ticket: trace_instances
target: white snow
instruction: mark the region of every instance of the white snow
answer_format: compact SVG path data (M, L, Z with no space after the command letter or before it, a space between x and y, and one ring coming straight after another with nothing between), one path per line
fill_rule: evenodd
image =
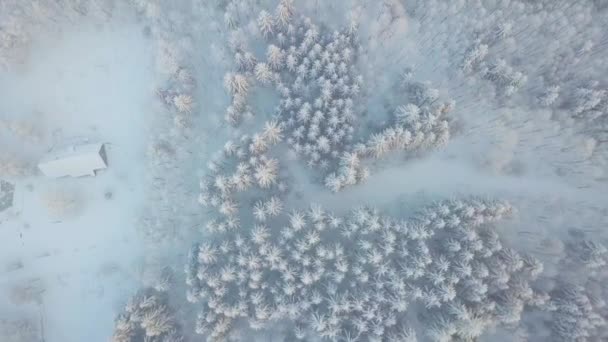
M0 177L16 185L12 207L0 213L0 320L27 316L40 324L46 342L109 341L115 318L129 298L146 283L146 265L171 266L178 276L169 293L189 336L199 307L183 305L187 285L182 271L190 245L207 239L205 225L214 213L196 203L200 182L211 160L218 160L226 140L258 133L266 120L274 119L280 98L272 84L251 83L245 108L253 114L235 128L222 121L231 99L222 87L223 73L237 69L232 57L237 50L252 51L258 59L257 77L268 82L272 76L262 67L267 43L256 24L261 8L271 13L278 0L175 1L96 1L87 9L88 1L53 2L62 19L38 20L44 11L35 0L23 7L24 28L31 24L31 42L25 44L24 60L0 72ZM449 113L452 137L445 148L405 156L395 153L385 158L361 161L372 170L368 180L333 195L321 184L327 173L316 166L309 168L281 143L268 156L279 159L278 178L287 188L271 194L282 202L264 206L266 211L306 210L314 203L341 216L365 203L400 219L438 200L474 196L509 200L516 209L513 218L498 227L505 242L524 252L532 252L545 262L545 277L552 277L563 268L540 242L549 238L568 243L571 234L584 232L604 242L607 214L605 134L586 127L601 122L581 118L608 108L599 95L606 84L592 79L604 77L606 36L589 5L564 2L549 6L526 4L506 1L458 2L387 0L380 4L364 0L342 1L295 0L297 14L307 14L324 32L357 23L360 44L355 71L364 75L354 141L363 141L391 124L395 108L412 100L400 84L403 71L411 67L412 81L434 88L440 99L455 99L455 109ZM224 205L224 213L241 211L245 237L251 220L251 206L269 199L256 190L236 198L238 206ZM487 71L463 72L461 66L467 51L483 41L487 51L482 59ZM19 40L20 23L0 24L0 50ZM243 340L268 340L283 327L279 324L257 335L246 335ZM504 87L490 72L497 60L512 86ZM38 300L15 290L28 288L44 292ZM514 25L504 40L492 36ZM51 177L93 175L97 177L49 179L39 172ZM572 105L585 115L571 116ZM551 86L558 86L558 93L546 95ZM113 12L99 6L116 3ZM138 9L137 15L125 9L132 5ZM21 49L16 49L9 54L21 57ZM80 141L100 142L81 147ZM102 145L107 161L99 156ZM407 315L417 316L414 308Z

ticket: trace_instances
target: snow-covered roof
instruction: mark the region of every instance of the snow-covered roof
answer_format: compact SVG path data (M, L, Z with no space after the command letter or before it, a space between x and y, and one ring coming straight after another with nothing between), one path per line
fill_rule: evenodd
M103 143L88 143L90 144L73 145L66 148L53 150L42 159L38 165L43 174L49 177L55 178L67 176L75 177L88 176L95 176L95 171L107 168Z
M13 203L14 194L15 186L12 184L6 181L2 180L0 180L0 212L2 212L11 207L12 207Z

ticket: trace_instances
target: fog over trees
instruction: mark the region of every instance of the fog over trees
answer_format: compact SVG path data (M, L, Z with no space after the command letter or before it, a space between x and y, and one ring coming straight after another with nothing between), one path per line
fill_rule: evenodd
M441 0L323 1L297 0L62 0L0 1L0 90L0 179L12 185L10 210L0 213L0 226L5 223L0 290L8 294L0 302L0 340L27 342L79 341L95 325L87 339L112 342L261 341L411 342L418 341L602 341L608 339L608 238L605 228L608 223L608 1ZM104 141L109 157L108 169L92 178L48 180L36 168L38 160L53 147L83 138ZM102 303L98 323L83 309ZM64 43L78 36L69 51Z

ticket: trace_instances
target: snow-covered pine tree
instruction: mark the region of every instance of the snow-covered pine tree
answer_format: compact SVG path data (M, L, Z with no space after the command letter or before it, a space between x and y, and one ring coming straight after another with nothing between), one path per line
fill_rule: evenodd
M259 30L263 37L268 38L274 33L274 28L275 24L274 19L267 11L263 10L259 13L259 15L257 21Z
M585 290L582 286L569 283L563 283L551 294L552 300L552 304L555 309L552 315L551 323L552 337L555 341L583 341L594 336L601 336L606 329L607 324L605 318L601 317L595 310Z
M273 73L269 66L265 63L259 63L255 66L254 73L254 74L256 78L261 84L266 85L270 83L272 81L273 77Z
M144 289L130 299L126 305L124 311L116 318L114 333L112 337L112 342L133 342L152 339L173 342L180 342L184 341L184 337L181 331L180 325L175 321L174 312L168 305L167 295L151 289Z
M191 114L193 110L195 104L193 99L192 96L185 94L181 94L174 97L173 100L175 106L179 112Z

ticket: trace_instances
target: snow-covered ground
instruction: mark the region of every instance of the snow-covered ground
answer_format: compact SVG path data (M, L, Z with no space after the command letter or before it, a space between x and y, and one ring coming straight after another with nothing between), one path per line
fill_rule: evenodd
M145 198L146 145L149 126L154 119L151 109L154 98L151 46L138 25L118 22L96 27L83 21L76 30L68 28L65 32L38 36L32 44L24 64L15 70L0 73L0 113L3 120L19 120L31 122L40 138L34 143L25 143L6 131L1 132L2 148L11 148L34 165L39 157L56 144L85 139L105 143L109 167L94 178L64 179L46 179L41 176L29 177L17 182L17 194L12 216L5 214L0 225L0 288L8 295L15 287L24 286L33 281L39 283L44 292L41 305L36 304L17 306L5 294L0 299L0 315L7 318L23 309L36 317L42 315L46 341L105 341L111 334L115 312L138 286L143 241L137 237L137 224ZM49 202L63 195L70 201L77 201L66 208L49 209ZM21 265L10 270L9 265ZM11 145L11 139L20 142Z
M0 342L5 320L28 319L40 333L38 339L12 342L57 342L108 341L114 330L132 335L125 341L141 342L142 318L135 315L131 326L116 318L130 297L142 288L156 287L176 310L176 334L191 342L233 323L231 335L239 335L247 320L261 332L242 335L240 341L292 340L294 321L313 342L318 334L353 333L354 318L366 317L359 336L394 333L397 323L416 328L419 340L448 341L450 337L515 340L523 330L535 341L573 340L587 333L606 338L608 291L597 284L608 279L605 226L608 222L607 166L608 88L606 81L606 2L529 1L315 0L132 0L30 1L0 0L0 68L0 123L0 176L17 184L14 207L0 214ZM105 143L109 166L95 177L48 179L35 170L37 161L54 147L85 141ZM235 293L235 278L247 279L249 290L240 293L247 309L242 320L234 321L216 303ZM335 303L344 292L369 304L365 314L352 303L336 310ZM290 294L301 316L279 310L280 291ZM532 278L520 257L545 263ZM377 302L391 302L407 301L408 309L378 308ZM392 227L390 219L408 221L417 217L406 229ZM313 312L308 295L319 290L322 295ZM246 253L248 269L235 276L243 267L235 253ZM559 305L574 290L578 304ZM388 300L375 295L400 284ZM153 342L164 342L172 328L165 328ZM344 253L346 262L332 270L332 262ZM500 240L493 245L485 239L495 230ZM489 225L508 210L510 219ZM321 213L316 204L345 220ZM196 244L223 242L217 249ZM376 207L380 216L365 210L363 206ZM563 284L572 282L585 290L575 290ZM341 230L340 241L328 226ZM377 250L386 251L385 266ZM316 282L316 291L301 290ZM294 234L300 241L289 249ZM198 320L200 309L210 314ZM268 279L259 269L270 268ZM546 324L553 319L565 326Z

